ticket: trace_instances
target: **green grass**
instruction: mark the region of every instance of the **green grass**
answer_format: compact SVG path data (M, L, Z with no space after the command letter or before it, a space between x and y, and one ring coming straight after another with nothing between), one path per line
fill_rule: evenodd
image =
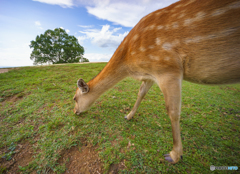
M107 172L112 165L122 163L126 166L118 173L210 173L210 165L221 166L240 166L240 128L240 85L210 86L199 85L187 82L183 82L182 94L181 133L184 153L183 160L174 165L165 162L163 155L172 149L172 137L170 120L166 112L163 95L155 83L142 102L134 118L128 121L123 118L128 114L135 103L141 82L129 78L125 79L101 96L89 111L78 116L73 114L74 101L72 99L75 93L77 79L82 78L87 82L99 73L107 63L99 64L76 64L36 67L27 67L16 69L0 75L0 135L0 149L9 149L5 152L1 151L1 157L10 160L14 153L15 147L19 144L26 142L30 143L34 152L32 161L26 166L19 166L19 171L26 173L33 171L44 173L50 169L57 173L63 173L66 169L65 164L59 164L58 160L63 152L73 146L83 146L83 139L94 146L98 146L99 155L104 164L104 171ZM2 172L7 169L1 168Z

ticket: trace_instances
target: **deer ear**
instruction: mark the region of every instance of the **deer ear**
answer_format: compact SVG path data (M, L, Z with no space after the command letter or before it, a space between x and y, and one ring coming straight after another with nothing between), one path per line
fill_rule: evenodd
M79 79L77 82L78 89L79 88L82 92L83 93L88 93L89 92L89 88L87 84L85 83L83 79Z

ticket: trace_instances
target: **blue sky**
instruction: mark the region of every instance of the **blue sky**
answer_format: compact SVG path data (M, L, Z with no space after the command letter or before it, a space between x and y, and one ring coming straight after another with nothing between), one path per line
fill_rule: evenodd
M34 63L30 58L31 50L29 47L30 41L35 39L37 35L43 34L46 30L62 27L67 31L69 35L73 35L78 38L79 42L85 49L84 57L88 58L91 62L108 61L123 39L128 33L137 23L141 18L149 13L158 9L163 8L177 1L175 0L93 0L0 0L0 67L7 66L30 66Z

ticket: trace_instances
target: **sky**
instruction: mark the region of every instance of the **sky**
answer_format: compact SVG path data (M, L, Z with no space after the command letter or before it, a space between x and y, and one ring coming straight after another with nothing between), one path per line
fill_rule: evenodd
M163 8L177 1L178 0L0 0L0 67L33 66L33 60L30 60L30 55L32 51L29 46L31 40L35 40L36 36L42 34L49 29L53 30L60 27L66 30L67 33L76 37L85 50L84 57L88 58L90 62L105 62L109 61L115 50L124 38L134 26L138 23L141 18L150 13L161 8Z

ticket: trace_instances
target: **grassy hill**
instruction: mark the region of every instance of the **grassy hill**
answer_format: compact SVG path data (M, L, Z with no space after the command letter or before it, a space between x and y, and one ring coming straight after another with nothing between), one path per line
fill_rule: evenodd
M183 160L174 165L165 162L163 155L172 149L172 137L170 120L166 112L163 95L155 83L142 102L136 115L132 120L128 121L124 119L134 105L141 82L128 78L120 82L113 88L100 97L89 111L78 116L73 113L74 102L72 99L75 93L77 79L82 78L87 82L100 72L107 63L97 63L95 64L73 64L37 67L24 67L0 74L0 173L14 173L18 171L24 173L62 173L66 172L73 173L77 171L84 173L163 173L167 172L174 173L210 173L210 165L221 166L239 166L240 162L240 85L206 86L184 82L182 89L181 135L184 153Z

